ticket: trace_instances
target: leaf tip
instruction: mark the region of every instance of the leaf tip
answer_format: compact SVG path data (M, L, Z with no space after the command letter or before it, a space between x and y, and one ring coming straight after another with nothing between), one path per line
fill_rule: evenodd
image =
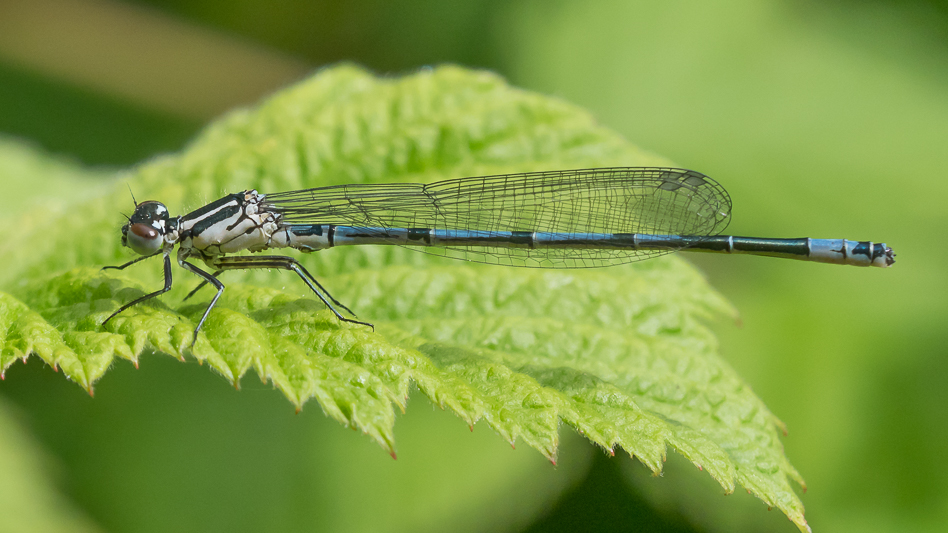
M397 456L395 451L394 450L390 450L389 453L393 460L397 460Z
M797 526L800 531L807 533L812 533L812 530L805 519L802 514L798 513L794 513L792 517L788 515L788 519Z

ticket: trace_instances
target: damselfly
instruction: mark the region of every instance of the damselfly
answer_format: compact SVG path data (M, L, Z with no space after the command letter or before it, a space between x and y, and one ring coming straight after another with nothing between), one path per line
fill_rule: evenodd
M238 269L283 269L295 272L340 321L372 326L342 315L336 307L356 315L337 300L294 258L268 255L230 256L239 251L259 252L272 248L292 248L308 253L342 245L399 245L458 259L513 266L560 268L600 267L636 261L679 250L761 255L840 264L887 267L894 263L894 253L886 245L863 241L816 239L768 239L719 235L730 222L731 201L723 186L695 170L656 167L556 171L466 178L423 184L403 183L330 186L282 193L262 194L252 189L227 196L183 216L172 217L164 205L156 201L139 202L122 230L122 243L142 256L121 266L105 268L123 269L147 257L164 256L164 287L121 306L102 325L126 309L168 291L172 287L171 253L177 244L177 264L204 280L187 298L208 282L218 289L194 331L192 343L225 288L218 278L223 271ZM214 271L209 274L190 261L199 260Z

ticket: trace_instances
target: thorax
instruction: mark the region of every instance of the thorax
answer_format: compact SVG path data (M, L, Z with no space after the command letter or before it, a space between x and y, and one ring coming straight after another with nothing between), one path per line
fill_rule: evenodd
M259 204L262 197L254 189L229 195L179 218L177 226L177 242L186 255L198 255L209 257L247 250L253 252L268 248L273 233L277 230L280 216L274 213L259 210Z

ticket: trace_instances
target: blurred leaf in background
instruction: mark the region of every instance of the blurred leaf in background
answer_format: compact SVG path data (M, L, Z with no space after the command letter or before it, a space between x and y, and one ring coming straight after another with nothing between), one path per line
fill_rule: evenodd
M0 472L4 473L0 487L0 528L9 528L21 531L69 531L93 533L100 530L76 506L61 495L49 478L59 478L62 472L52 466L57 462L51 461L39 444L30 436L17 416L16 410L5 400L0 405Z
M789 428L788 454L809 481L808 518L820 530L889 531L939 531L948 518L948 471L940 457L948 426L945 349L946 285L941 229L948 226L941 200L948 163L942 144L948 123L945 11L942 2L807 2L803 1L609 2L422 2L400 6L379 2L315 3L292 0L264 4L242 1L136 3L135 11L176 31L214 34L240 51L265 43L264 57L285 56L276 65L318 65L345 58L387 73L447 60L496 69L519 85L565 97L594 111L602 121L638 143L721 180L735 199L734 233L885 240L897 250L899 263L888 271L873 272L739 257L694 259L742 312L743 328L720 327L724 353ZM158 151L176 150L207 117L256 97L248 94L216 100L200 95L205 110L177 114L149 97L239 86L248 73L262 80L267 70L248 59L234 60L194 85L172 66L201 55L198 49L176 51L166 70L154 61L143 63L152 96L76 78L74 72L100 72L99 68L56 69L0 39L0 117L0 128L93 164L129 164ZM96 404L165 420L165 426L110 428L104 414L82 456L66 421L81 419L89 403L59 377L28 364L26 374L0 388L6 396L44 390L27 411L35 436L68 465L66 479L83 479L72 468L94 477L117 467L105 461L119 450L118 466L132 465L143 445L164 453L186 473L202 467L188 460L214 449L222 465L237 465L230 453L246 453L236 429L195 414L186 424L154 406L170 400L162 389L168 379L181 380L181 397L170 408L179 413L210 408L203 396L222 393L213 378L157 359L149 374L121 368L101 386ZM648 502L660 510L641 519L642 528L689 527L721 531L775 530L780 521L752 498L721 497L712 484L672 461L659 481L631 467L632 492L596 461L587 482L560 502L543 530L565 529L584 513L614 527ZM271 391L259 393L272 401L272 414L246 391L217 400L215 413L281 434L266 422L284 409ZM99 48L93 53L67 42L74 63L116 64ZM111 381L116 388L138 386L129 405L112 406L102 399ZM215 447L183 439L188 428L221 427ZM1 25L16 24L8 2L0 4L0 36L17 35ZM55 53L57 41L33 25L44 53ZM444 416L419 423L419 440L425 443L428 423L458 424ZM66 492L84 508L95 508L76 486ZM602 495L620 493L645 500L626 505ZM87 34L107 35L114 24L82 27ZM252 466L231 466L236 475L254 476ZM293 78L270 74L271 89ZM346 447L369 446L355 435ZM101 456L101 441L118 443ZM94 7L131 5L97 0ZM168 485L156 482L152 500ZM128 71L117 79L144 76Z

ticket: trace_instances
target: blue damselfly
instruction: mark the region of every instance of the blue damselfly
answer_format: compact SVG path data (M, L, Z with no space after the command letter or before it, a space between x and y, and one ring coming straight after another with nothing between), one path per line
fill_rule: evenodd
M344 245L399 245L458 259L512 266L556 268L602 267L641 260L678 250L760 255L839 264L886 267L894 264L894 252L884 244L840 239L770 239L719 235L730 221L731 201L726 191L716 181L696 171L659 167L629 167L543 172L454 179L427 184L402 183L329 186L282 193L262 194L253 189L229 195L181 217L172 217L164 205L155 201L136 203L136 210L122 229L122 243L142 256L114 269L123 269L145 258L163 255L165 287L119 307L102 325L126 309L168 291L172 287L171 253L177 244L177 264L204 280L188 297L208 282L218 290L194 331L192 343L225 288L217 277L226 270L272 268L294 271L341 321L372 326L343 316L336 307L355 314L335 299L295 258L269 255L231 256L240 251L260 252L272 248L294 248L306 253ZM198 259L215 272L209 274L188 260Z

